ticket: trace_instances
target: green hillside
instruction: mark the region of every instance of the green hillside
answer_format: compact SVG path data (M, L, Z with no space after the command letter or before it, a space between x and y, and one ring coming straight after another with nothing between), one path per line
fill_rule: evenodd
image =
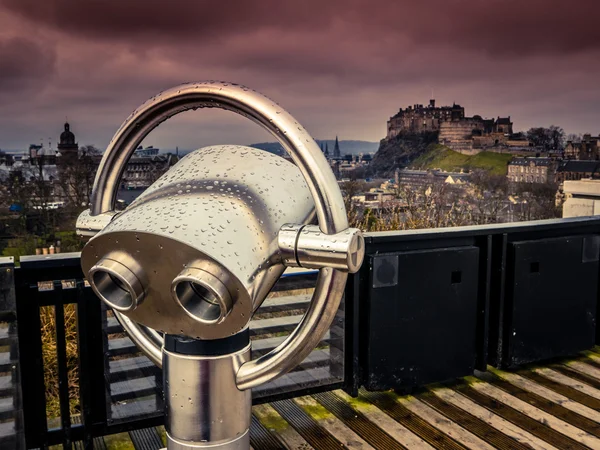
M421 154L413 161L412 166L424 169L441 169L447 171L453 171L481 169L486 170L495 175L505 175L507 172L507 164L511 159L513 155L490 152L484 152L471 156L462 154L454 151L440 144L433 144L428 147L426 152Z

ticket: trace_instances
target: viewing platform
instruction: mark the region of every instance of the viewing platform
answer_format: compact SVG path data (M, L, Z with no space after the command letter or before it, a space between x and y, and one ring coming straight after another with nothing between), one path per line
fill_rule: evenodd
M429 229L365 234L366 259L359 273L349 276L344 299L332 325L314 351L292 372L253 390L251 441L253 449L402 449L492 449L569 449L600 448L600 357L597 307L600 284L600 217L583 218L442 229ZM164 447L162 372L132 343L111 311L99 300L83 278L78 253L22 257L17 266L11 258L0 258L0 448L158 449ZM297 325L309 303L318 272L297 270L284 275L250 321L253 359L280 345Z

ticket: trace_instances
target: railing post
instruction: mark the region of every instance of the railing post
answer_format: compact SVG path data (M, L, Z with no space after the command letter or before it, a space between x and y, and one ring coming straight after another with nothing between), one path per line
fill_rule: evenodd
M76 286L77 290L77 329L78 339L81 409L84 428L84 444L86 449L93 449L93 437L97 435L96 430L105 428L107 418L106 401L105 376L102 319L103 315L100 301L89 287L85 287L83 280L79 279Z
M25 438L23 430L23 416L21 382L21 373L19 361L19 353L17 335L15 284L14 274L15 274L14 260L11 256L6 258L0 258L0 323L6 324L6 328L2 328L0 340L3 346L9 346L10 350L11 380L13 388L12 392L13 420L13 436L3 436L0 440L0 447L7 446L11 446L16 449L25 449Z
M54 310L56 329L56 344L59 396L61 426L63 431L63 449L67 450L71 450L73 446L72 441L71 425L72 425L70 410L69 391L67 356L67 346L65 326L65 316L62 284L60 280L55 280L53 284L56 302Z
M485 235L478 238L477 241L480 251L479 258L479 277L478 296L476 338L477 345L475 366L477 370L485 371L487 366L489 355L489 340L490 290L490 284L492 273L492 261L494 256L493 252L493 235Z
M362 270L357 273L349 275L345 290L344 309L344 345L343 349L344 353L344 390L349 394L356 397L361 383L360 374L360 361L359 357L361 332L360 327L361 323L359 317L360 306L359 301L360 278L362 275Z
M18 321L19 358L21 369L21 373L26 374L21 381L23 403L24 431L27 448L41 447L45 449L48 445L48 431L46 415L46 404L42 347L39 295L36 283L29 280L25 269L21 267L15 273L16 306Z

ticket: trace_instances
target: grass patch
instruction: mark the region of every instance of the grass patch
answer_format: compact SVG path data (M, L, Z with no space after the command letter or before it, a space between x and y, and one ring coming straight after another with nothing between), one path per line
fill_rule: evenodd
M42 355L44 366L44 379L46 390L46 414L49 420L60 416L60 405L58 375L58 365L56 335L56 319L53 307L42 307L40 313L42 348ZM80 413L79 396L79 377L78 370L79 366L77 330L76 321L77 312L75 304L66 304L64 308L64 315L66 346L70 412L72 416Z
M289 425L287 421L280 416L270 405L260 405L253 408L253 412L257 417L262 424L264 426L268 429L275 432L281 432L288 429Z
M433 144L428 147L427 151L413 161L413 166L423 169L441 169L447 171L453 171L482 169L488 171L494 175L506 175L507 171L507 165L513 156L509 154L490 152L482 152L475 155L465 155L452 150L447 147L440 144Z
M319 421L333 417L333 414L320 404L310 398L297 398L296 400L300 407L311 417L318 422Z
M130 438L128 433L120 433L118 434L110 435L103 437L108 450L133 450L134 448L133 444Z
M358 410L358 409L362 408L369 409L374 407L374 405L362 397L360 396L355 398L348 395L343 397L343 400L351 406Z

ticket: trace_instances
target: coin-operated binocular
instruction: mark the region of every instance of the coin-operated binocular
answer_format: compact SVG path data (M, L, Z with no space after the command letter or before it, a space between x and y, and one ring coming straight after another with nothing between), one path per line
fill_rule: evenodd
M349 228L344 203L336 181L318 146L301 125L278 105L256 92L232 83L202 82L182 85L157 95L133 112L117 131L103 157L93 187L91 209L81 214L76 225L80 234L91 238L82 252L82 268L95 293L110 306L130 337L163 371L168 449L248 449L251 412L251 388L283 375L302 361L317 345L333 320L342 296L348 273L357 272L364 257L364 240L359 230ZM264 127L281 143L295 164L267 152L241 146L215 146L199 149L185 156L122 212L115 212L114 205L120 178L131 155L146 135L164 120L180 112L205 107L216 107L239 113ZM281 345L257 360L250 360L249 321L287 266L321 269L311 303L299 325Z

